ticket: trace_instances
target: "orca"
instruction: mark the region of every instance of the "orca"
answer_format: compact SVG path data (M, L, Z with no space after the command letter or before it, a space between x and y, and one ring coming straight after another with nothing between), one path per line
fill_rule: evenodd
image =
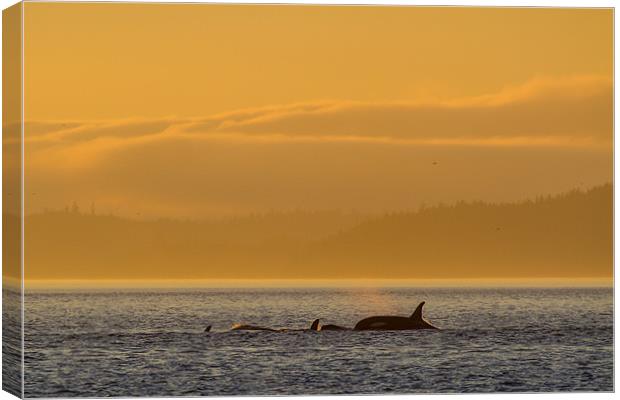
M337 325L331 324L328 324L324 325L320 325L317 330L320 331L347 331L352 329L345 327ZM317 322L320 320L316 320Z
M213 326L209 325L205 328L204 332L210 332L212 327Z
M355 325L354 330L358 331L365 330L406 330L429 329L439 329L425 320L422 315L422 310L425 303L423 300L417 307L414 312L410 317L394 316L373 316L361 320Z
M320 327L320 331L348 331L352 329L350 328L332 324L326 324L328 325L323 325Z
M258 326L243 324L235 324L231 327L231 331L243 330L244 331L266 331L277 332L278 330L270 328Z
M257 331L282 332L310 331L319 331L319 319L314 320L309 329L291 329L287 328L277 329L252 325L242 324L236 324L232 326L231 330L234 331L238 330Z

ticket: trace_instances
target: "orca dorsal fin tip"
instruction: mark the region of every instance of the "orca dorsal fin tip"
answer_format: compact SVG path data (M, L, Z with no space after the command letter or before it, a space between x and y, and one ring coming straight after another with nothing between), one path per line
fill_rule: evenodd
M424 304L425 306L425 301L422 301L417 307L414 312L410 317L412 319L418 320L422 320L422 311Z
M314 331L318 331L319 329L319 319L315 319L311 325L310 330Z

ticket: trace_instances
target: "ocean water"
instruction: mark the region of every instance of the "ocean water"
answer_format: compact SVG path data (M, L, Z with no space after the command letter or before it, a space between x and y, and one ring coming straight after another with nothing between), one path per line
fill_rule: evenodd
M611 288L460 288L226 289L181 290L133 290L89 292L63 291L28 291L25 297L25 397L266 395L493 392L613 391L613 293ZM228 331L233 323L241 322L274 327L307 328L316 317L323 322L352 326L362 318L376 314L410 315L421 300L426 301L425 316L441 331L359 332L289 332L285 333ZM212 333L202 332L207 325L213 325Z

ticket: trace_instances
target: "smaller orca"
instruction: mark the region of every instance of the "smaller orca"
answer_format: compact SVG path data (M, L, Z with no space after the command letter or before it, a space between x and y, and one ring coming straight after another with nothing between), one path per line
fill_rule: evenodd
M230 329L236 331L236 330L259 331L282 332L289 332L312 331L319 331L319 319L316 319L311 325L309 329L292 329L286 328L276 329L258 326L242 324L236 324Z
M251 325L243 324L236 324L231 327L232 332L233 331L241 330L254 331L267 331L276 332L279 331L271 328L270 328Z
M213 326L209 325L204 329L204 332L210 332L212 327Z
M332 324L326 324L328 325L323 325L321 326L320 331L347 331L352 329L350 328Z
M352 330L349 328L337 325L331 324L325 324L327 325L322 325L316 330L323 331L343 331ZM320 320L316 320L317 323Z
M354 330L404 330L427 329L439 329L425 320L422 315L422 310L425 303L423 300L418 306L414 312L410 317L394 316L374 316L363 319L355 325Z

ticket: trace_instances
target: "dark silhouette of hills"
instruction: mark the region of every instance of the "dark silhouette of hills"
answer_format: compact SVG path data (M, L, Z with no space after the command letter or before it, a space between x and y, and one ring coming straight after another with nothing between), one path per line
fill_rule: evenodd
M311 252L318 266L325 263L342 266L344 270L353 265L359 273L366 276L405 277L561 277L611 277L613 268L613 194L611 185L607 184L584 192L576 190L557 196L540 197L534 200L511 204L461 203L450 206L442 205L424 209L414 213L395 213L367 221L352 229L315 244Z
M103 215L83 214L78 211L50 212L28 216L25 221L26 279L219 278L370 278L581 277L608 277L612 275L612 186L608 184L585 191L575 190L561 195L508 204L466 203L428 207L415 212L399 212L373 217L335 212L310 212L274 213L209 221L135 220Z

